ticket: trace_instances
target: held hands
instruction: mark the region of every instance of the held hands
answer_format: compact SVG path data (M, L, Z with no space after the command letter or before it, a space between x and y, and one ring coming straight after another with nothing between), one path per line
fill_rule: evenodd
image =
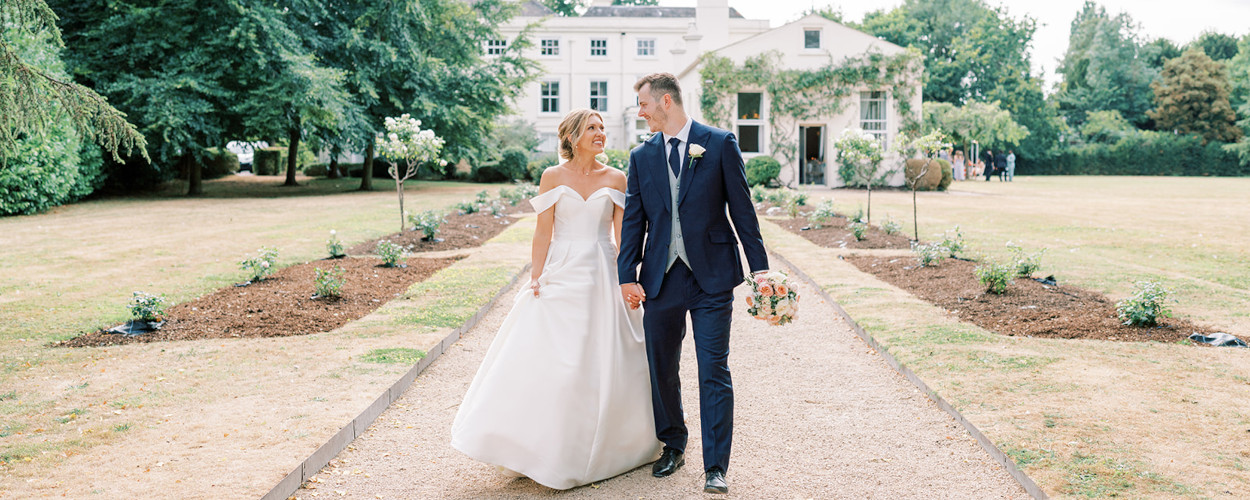
M627 305L632 309L636 309L640 306L641 302L645 302L646 299L644 289L637 283L630 283L628 284L622 284L621 287L622 296Z

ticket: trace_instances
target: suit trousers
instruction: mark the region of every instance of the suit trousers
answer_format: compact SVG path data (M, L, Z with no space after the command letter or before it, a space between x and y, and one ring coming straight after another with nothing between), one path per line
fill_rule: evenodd
M701 429L704 469L718 466L727 472L732 441L733 393L728 360L733 292L705 293L699 286L687 265L679 258L665 275L658 293L646 298L644 323L657 437L666 447L685 452L688 435L680 395L679 364L686 327L686 315L690 316L698 366Z

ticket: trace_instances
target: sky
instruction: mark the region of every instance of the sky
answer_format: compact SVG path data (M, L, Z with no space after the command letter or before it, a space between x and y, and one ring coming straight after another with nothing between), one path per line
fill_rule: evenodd
M1098 0L1111 16L1126 11L1141 27L1139 34L1147 38L1167 38L1182 46L1207 29L1239 37L1250 31L1250 0L1105 0ZM1068 37L1071 21L1084 4L1084 0L985 0L989 5L1004 7L1009 15L1017 19L1024 15L1034 18L1038 24L1031 51L1034 74L1044 71L1045 91L1049 93L1058 80L1054 71L1067 48ZM903 0L729 0L729 5L751 19L768 19L773 27L795 20L807 9L832 5L840 8L846 20L859 22L867 12L893 8L901 4ZM694 6L698 0L659 0L662 6Z

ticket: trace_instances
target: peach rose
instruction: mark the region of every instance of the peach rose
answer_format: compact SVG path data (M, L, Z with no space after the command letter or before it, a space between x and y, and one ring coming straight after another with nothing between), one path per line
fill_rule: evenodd
M788 295L788 288L783 284L776 284L776 294L779 296L784 296Z
M746 299L747 304L752 307L754 306L754 302L753 297L749 295L745 297Z
M768 284L763 284L759 286L759 291L762 296L769 297L773 296L774 292L772 286Z

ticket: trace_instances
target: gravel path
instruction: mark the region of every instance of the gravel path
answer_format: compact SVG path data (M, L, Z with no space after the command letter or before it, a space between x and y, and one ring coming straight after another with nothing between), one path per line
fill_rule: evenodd
M741 286L734 314L730 361L735 388L735 432L727 498L1028 498L1024 490L949 417L866 346L816 293L805 293L800 318L786 327L771 327L746 315ZM511 479L449 447L451 424L458 406L517 290L515 286L483 320L430 366L399 399L376 420L373 426L294 495L298 499L325 498L668 498L715 497L703 493L693 341L687 336L682 363L683 395L691 429L686 465L667 479L652 478L649 465L596 484L558 493L526 479Z

